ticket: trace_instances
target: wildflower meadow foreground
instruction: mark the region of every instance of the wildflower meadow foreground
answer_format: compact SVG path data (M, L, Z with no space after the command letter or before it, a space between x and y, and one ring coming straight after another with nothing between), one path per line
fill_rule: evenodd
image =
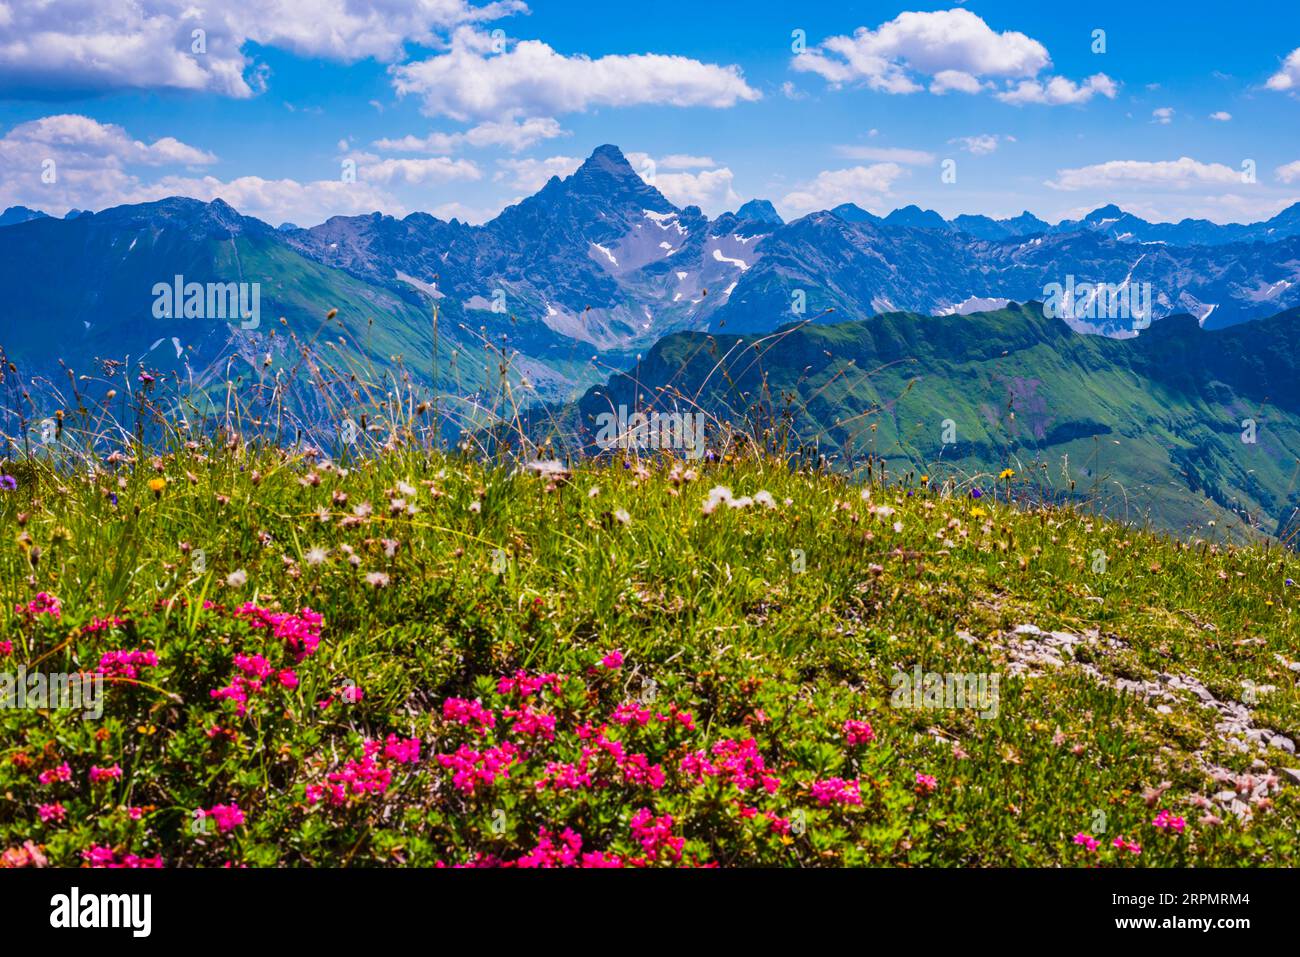
M692 463L665 456L519 468L398 445L351 461L309 450L261 450L233 441L115 455L91 470L61 471L34 459L8 463L0 480L0 671L0 846L5 867L792 867L877 865L1118 867L1295 864L1300 837L1297 555L1275 546L1169 539L1068 508L1010 504L1020 478L1012 473L935 489L923 476L863 484L755 455Z

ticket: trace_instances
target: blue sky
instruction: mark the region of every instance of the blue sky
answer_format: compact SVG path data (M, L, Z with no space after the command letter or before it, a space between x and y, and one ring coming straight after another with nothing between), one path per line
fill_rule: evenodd
M652 5L446 0L209 0L201 13L184 1L0 0L0 207L23 203L55 214L171 195L220 196L251 216L310 225L332 214L426 211L480 222L540 187L549 173L567 174L600 143L615 143L671 200L716 214L753 197L770 198L787 218L850 200L879 213L914 202L945 214L1015 215L1025 208L1053 222L1111 201L1152 220L1259 221L1300 199L1300 20L1293 2L1260 2L1242 11L1207 2L1054 4L973 0L964 4L803 3L792 14L788 5L662 1ZM1094 52L1094 30L1104 30L1104 52Z

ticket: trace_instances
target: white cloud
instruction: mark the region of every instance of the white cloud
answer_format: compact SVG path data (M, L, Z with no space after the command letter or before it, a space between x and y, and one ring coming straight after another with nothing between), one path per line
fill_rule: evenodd
M201 6L188 0L150 0L131 3L88 0L36 3L3 4L6 16L0 16L0 85L12 89L69 94L130 89L175 89L213 92L234 97L251 97L263 87L266 74L243 50L249 41L302 55L349 63L371 57L387 62L401 58L406 41L435 45L440 31L527 10L520 0L504 0L475 8L464 0L314 0L292 3L281 0L206 0Z
M392 195L359 179L351 184L338 179L300 182L291 179L269 180L255 176L246 176L223 182L215 177L191 178L168 177L140 188L133 194L123 197L123 202L144 202L176 195L188 196L206 201L221 198L243 214L256 217L274 225L287 221L310 227L334 215L355 215L379 211L398 216L406 215L407 208Z
M72 207L97 209L123 202L122 196L137 188L141 180L133 169L173 166L193 167L217 162L215 155L166 136L149 143L131 137L122 126L101 123L84 115L60 114L20 123L0 137L0 207L18 204L36 207L58 215Z
M724 167L697 173L659 173L651 184L670 201L679 207L698 206L706 213L712 216L734 207L740 198L733 188L734 176L729 168Z
M1057 170L1056 179L1044 183L1051 188L1068 191L1095 188L1146 188L1157 187L1179 189L1207 185L1242 185L1241 171L1219 163L1201 163L1186 156L1174 161L1153 161L1117 160L1078 168Z
M450 220L454 218L473 225L480 225L493 218L500 213L502 207L482 207L468 206L457 201L453 201L435 207L429 211L431 215L444 220Z
M936 159L935 154L924 151L911 149L858 146L836 146L836 152L845 158L882 162L891 162L906 165L932 165Z
M1289 53L1278 72L1271 76L1266 84L1269 89L1280 91L1292 91L1300 88L1300 47Z
M537 192L553 176L564 178L573 174L583 162L581 158L565 156L556 156L545 159L508 159L498 160L498 169L493 178L495 182L504 182L513 189L527 195Z
M1153 122L1162 125L1169 125L1172 121L1175 112L1173 108L1169 107L1161 107L1152 111Z
M893 183L904 174L903 168L895 163L879 163L868 166L858 166L846 169L820 172L812 181L801 184L782 199L782 205L792 213L801 214L815 210L828 209L846 202L851 202L864 207L877 204L889 195Z
M1231 121L1232 115L1225 111L1217 111L1209 115L1209 118L1215 121L1224 122Z
M519 111L537 116L586 111L593 107L655 104L678 106L730 107L739 102L757 100L762 95L746 83L739 67L708 64L682 56L653 54L609 55L596 58L562 55L539 40L524 40L502 50L489 34L468 26L455 30L448 53L390 68L393 85L398 94L419 96L425 114L447 116L460 120L498 116Z
M965 151L975 155L986 155L995 151L1001 142L1016 142L1016 137L1008 135L988 134L980 134L970 136L956 137L948 140L949 144L958 146Z
M363 154L357 168L358 177L368 182L389 184L395 181L411 184L443 184L456 181L481 179L482 174L476 164L464 159L453 160L447 157L437 157L379 160Z
M1085 103L1098 94L1113 100L1118 92L1118 85L1104 73L1097 73L1078 84L1062 76L1049 76L1043 83L1038 80L1023 80L995 96L1000 100L1013 105L1033 104L1054 105L1069 105Z
M663 169L688 169L714 167L719 165L711 157L682 154L667 154L657 161L658 166Z
M308 225L335 214L371 212L378 209L397 214L406 212L397 200L362 178L351 184L338 179L301 183L291 179L269 180L251 175L224 182L220 178L165 171L167 167L187 168L216 162L214 155L167 136L149 143L132 137L124 128L80 115L62 114L19 124L0 137L0 208L22 204L61 216L70 208L98 210L122 204L147 202L178 195L209 201L220 197L243 213L277 224L286 220ZM53 182L44 182L41 175L47 160L53 161ZM143 173L165 173L159 180L145 180ZM363 162L373 159L357 154Z
M116 167L132 164L151 165L205 165L216 161L214 154L185 144L171 137L163 137L150 144L131 138L121 126L101 123L87 116L76 114L58 114L18 124L0 140L0 158L7 162L20 162L37 156L56 159L63 165L107 164Z
M712 217L736 206L741 197L733 189L734 175L731 169L718 165L712 157L681 154L668 154L656 158L645 152L630 151L624 154L628 162L643 180L658 189L666 198L679 207L695 205ZM667 170L683 170L700 169L699 173L677 172L663 172Z
M450 133L440 132L431 133L424 137L409 135L396 139L380 139L373 145L384 150L407 152L451 153L466 147L479 148L500 146L517 153L541 141L566 135L558 121L548 117L530 117L521 119L509 118L484 122L464 131Z
M1079 84L1060 76L1037 77L1052 64L1044 44L1018 31L995 32L980 16L962 8L932 12L906 12L872 30L861 26L850 36L832 36L792 58L793 70L818 74L834 87L860 82L874 90L894 94L916 93L927 87L932 94L955 92L974 94L997 87L998 80L1008 83L996 96L1008 103L1041 103L1053 105L1085 102L1097 93L1114 98L1116 84L1102 73Z
M1178 222L1185 218L1204 219L1217 223L1252 223L1266 220L1300 200L1300 195L1266 195L1255 192L1253 187L1251 192L1243 193L1237 192L1207 195L1175 191L1149 196L1137 196L1126 198L1122 204L1124 210L1151 222ZM1053 212L1051 219L1080 219L1110 197L1103 195L1088 203Z
M982 85L979 79L968 73L957 70L943 70L935 75L929 87L931 94L941 94L952 91L975 94L981 91Z
M1300 181L1300 159L1278 167L1275 172L1276 178L1281 182L1289 184L1295 182Z

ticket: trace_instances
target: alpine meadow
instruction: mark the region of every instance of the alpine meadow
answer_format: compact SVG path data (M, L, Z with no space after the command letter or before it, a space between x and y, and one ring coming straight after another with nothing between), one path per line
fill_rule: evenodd
M999 0L875 5L664 4L599 10L558 0L0 2L0 864L42 928L189 941L213 920L183 902L330 904L452 915L522 887L483 883L458 869L767 869L746 886L821 896L806 869L834 870L845 891L927 921L926 900L954 902L954 923L1020 899L1033 927L1192 929L1221 936L1287 921L1278 874L1300 862L1300 15L1280 0L1241 15L1204 3L1041 5ZM537 875L524 891L550 920L572 905L574 885ZM667 922L687 886L641 883ZM304 932L334 942L334 917L321 912ZM110 873L165 868L174 882ZM623 885L582 887L612 905Z

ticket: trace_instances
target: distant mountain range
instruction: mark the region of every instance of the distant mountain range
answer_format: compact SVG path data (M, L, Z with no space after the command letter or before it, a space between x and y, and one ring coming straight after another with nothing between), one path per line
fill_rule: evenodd
M233 380L269 386L279 376L328 380L334 364L386 374L398 369L418 387L460 397L470 407L505 378L524 396L553 402L577 397L672 333L690 331L763 334L794 321L837 322L902 311L928 315L963 314L1044 298L1050 285L1105 284L1122 293L1149 284L1152 319L1190 313L1207 331L1269 316L1300 305L1300 204L1258 225L1221 226L1199 221L1152 225L1110 206L1054 227L1026 213L1006 221L967 215L947 221L934 212L908 206L881 218L849 205L783 222L770 202L758 199L711 220L696 206L678 208L636 173L616 146L601 146L570 177L557 179L480 227L425 214L340 216L310 228L262 223L222 203L175 198L55 219L17 206L0 216L0 285L7 297L0 347L31 376L60 376L59 360L81 373L106 358L146 364L215 394ZM257 283L261 322L157 315L155 289L178 276L190 284ZM1107 312L1104 299L1081 291L1062 322L1079 331L1145 338L1148 319ZM344 400L316 384L296 398L312 414L320 404ZM324 313L337 307L328 338L318 334ZM438 311L437 357L432 328Z
M851 204L843 204L830 211L850 222L868 222L878 225L928 229L965 234L973 238L993 240L1049 234L1093 232L1126 243L1189 245L1223 245L1231 243L1271 242L1300 235L1300 202L1285 209L1267 221L1251 224L1218 224L1202 219L1185 219L1177 223L1152 223L1126 212L1112 204L1098 208L1079 220L1064 220L1052 226L1027 211L1014 218L996 220L987 216L962 214L948 221L936 212L911 205L895 210L882 218Z

